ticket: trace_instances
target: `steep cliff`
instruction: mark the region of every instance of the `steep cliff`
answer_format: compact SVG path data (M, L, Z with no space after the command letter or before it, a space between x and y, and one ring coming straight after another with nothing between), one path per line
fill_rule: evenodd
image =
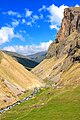
M36 75L44 80L48 80L48 82L52 84L50 85L55 87L69 86L73 86L80 85L80 27L79 21L80 23L80 7L72 8L66 8L64 11L64 17L62 21L61 27L57 35L56 39L49 47L48 52L46 56L46 58L42 63L32 70L32 72L36 74Z
M71 33L72 35L72 31L73 33L76 29L80 34L80 7L74 7L76 8L73 7L71 8L66 8L64 11L64 18L62 20L61 28L58 33L57 36L58 43L60 41L61 41L65 40Z
M61 27L57 34L55 41L51 44L48 50L47 58L54 56L58 56L58 57L66 53L70 53L69 52L73 50L71 49L76 49L80 47L80 7L73 7L69 8L66 8L64 11L64 19L63 17Z

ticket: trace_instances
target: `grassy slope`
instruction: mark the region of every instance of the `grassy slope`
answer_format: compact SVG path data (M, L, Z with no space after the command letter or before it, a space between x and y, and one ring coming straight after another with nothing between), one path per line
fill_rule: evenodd
M40 64L33 69L32 72L38 76L39 77L43 79L47 78L47 76L48 78L50 74L51 76L51 72L53 72L55 67L59 65L60 63L64 63L63 62L66 57L66 55L63 56L59 59L57 59L53 57L52 58L43 60ZM59 67L58 66L58 68L59 68Z
M63 85L63 88L57 90L51 90L52 93L50 98L47 101L46 99L47 104L40 108L32 110L27 116L28 120L31 120L31 117L33 118L32 120L51 120L49 119L56 120L80 120L80 88L80 63L77 62L73 63L72 63L65 55L58 59L51 58L49 59L45 59L42 63L32 70L35 74L43 79L47 80L48 86L51 81L51 85L55 83L56 82L58 86L62 87ZM55 81L55 76L59 75L57 74L61 74L57 81ZM63 71L60 70L62 69ZM52 80L53 78L53 82ZM45 94L44 95L45 97Z
M80 90L78 86L74 88L60 89L56 89L58 90L50 88L43 90L40 91L34 99L31 99L31 100L21 104L15 107L9 111L8 111L4 113L0 116L1 118L0 120L16 120L14 119L19 120L52 120L50 119L55 120L80 120Z

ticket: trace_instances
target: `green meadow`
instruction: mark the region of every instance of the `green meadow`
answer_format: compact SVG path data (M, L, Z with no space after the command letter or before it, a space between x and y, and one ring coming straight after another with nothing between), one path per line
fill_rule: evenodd
M30 100L20 104L8 111L7 111L4 113L0 115L0 120L80 120L80 88L78 87L74 87L76 88L70 88L64 89L66 88L59 89L55 89L51 88L41 89L37 95L33 98Z

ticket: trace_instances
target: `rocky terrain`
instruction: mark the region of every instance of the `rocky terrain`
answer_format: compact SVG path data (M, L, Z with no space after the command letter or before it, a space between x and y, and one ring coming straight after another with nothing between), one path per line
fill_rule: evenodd
M57 34L56 40L49 46L48 52L46 56L46 58L42 63L32 70L33 73L44 80L49 82L52 86L60 87L65 86L75 86L80 85L80 53L80 30L79 32L80 27L79 22L80 24L80 7L77 7L73 8L66 8L64 11L64 18L63 18L61 27L58 33Z
M59 41L63 41L71 34L76 30L77 30L79 34L80 32L80 7L72 7L70 8L66 8L64 11L64 18L62 20L61 28L58 33L56 38L57 42Z

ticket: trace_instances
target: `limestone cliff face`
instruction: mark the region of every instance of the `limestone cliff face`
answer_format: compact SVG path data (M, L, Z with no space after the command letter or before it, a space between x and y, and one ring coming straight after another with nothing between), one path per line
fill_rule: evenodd
M71 8L66 8L64 11L64 19L63 17L61 27L57 34L56 39L49 47L48 51L47 58L53 57L54 56L59 58L63 55L65 54L69 54L70 56L70 52L74 51L73 52L73 54L76 48L76 52L80 47L80 7L69 7Z
M76 30L79 32L80 32L80 7L73 7L69 8L66 8L64 11L64 19L63 17L61 27L57 35L57 39L58 41L62 41L66 39L70 34Z

